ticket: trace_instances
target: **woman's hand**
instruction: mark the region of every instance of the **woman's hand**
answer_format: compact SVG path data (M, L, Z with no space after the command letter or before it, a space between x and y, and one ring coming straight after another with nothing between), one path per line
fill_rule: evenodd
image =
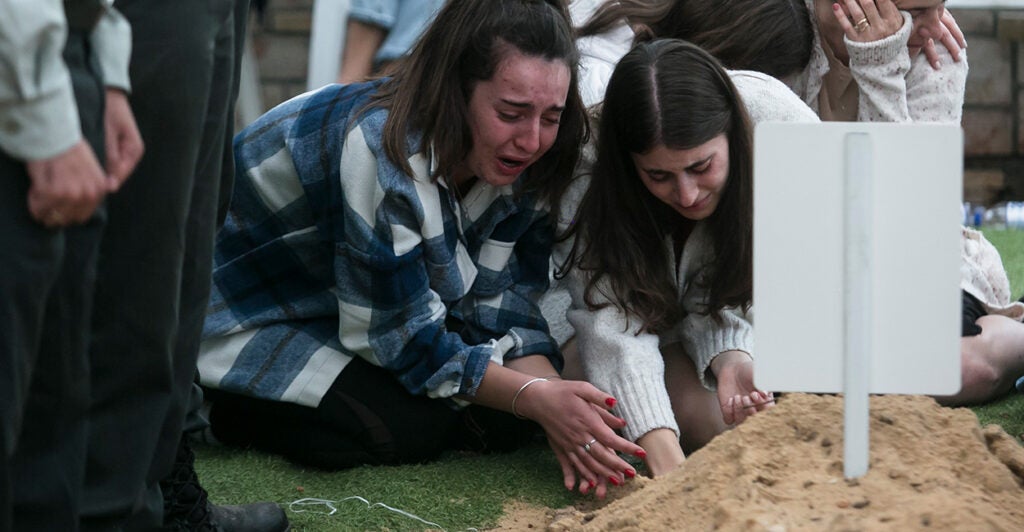
M942 13L937 24L930 24L924 25L918 30L923 38L927 39L922 49L930 65L936 70L940 70L941 64L935 42L939 42L946 47L954 61L960 61L960 51L968 47L963 33L958 26L954 18L948 10L942 7Z
M755 413L771 408L775 404L773 394L769 392L762 392L755 387L753 381L753 361L747 353L740 351L726 351L716 356L711 365L711 369L716 376L718 383L717 390L724 421L730 425L739 423Z
M659 477L679 467L686 459L675 431L665 428L659 428L646 433L637 440L637 444L643 447L647 454L644 460L648 470L653 478Z
M615 399L586 382L553 380L534 384L523 390L517 402L518 413L539 423L545 431L550 445L561 465L566 488L572 490L579 479L579 492L586 494L593 488L599 498L604 498L607 483L619 485L636 474L635 469L619 456L617 451L643 458L646 454L643 448L617 435L614 431L625 427L625 421L615 416L609 410L615 405Z
M884 39L893 35L904 25L904 19L892 0L845 0L833 4L833 14L848 40L855 42L872 42Z

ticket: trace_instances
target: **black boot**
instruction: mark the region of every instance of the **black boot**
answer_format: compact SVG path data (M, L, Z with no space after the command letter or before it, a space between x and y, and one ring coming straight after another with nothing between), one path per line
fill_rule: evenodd
M160 483L164 498L164 530L168 532L287 532L290 528L285 512L277 504L267 502L233 506L220 506L209 503L207 491L200 485L194 469L194 454L189 446L187 438L183 437L180 442L171 474Z

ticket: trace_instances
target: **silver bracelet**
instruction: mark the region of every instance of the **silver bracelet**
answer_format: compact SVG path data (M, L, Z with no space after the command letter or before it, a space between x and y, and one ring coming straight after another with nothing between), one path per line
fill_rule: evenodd
M522 385L517 391L514 395L511 404L511 410L514 416L519 419L528 419L517 412L516 405L517 400L520 395L526 388L535 383L543 381L548 382L548 378L542 378L538 377L529 380Z

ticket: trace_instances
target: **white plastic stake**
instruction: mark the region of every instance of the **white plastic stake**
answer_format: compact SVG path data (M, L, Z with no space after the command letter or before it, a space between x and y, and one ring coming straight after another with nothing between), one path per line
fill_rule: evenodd
M865 133L850 133L845 138L845 218L844 222L845 252L844 288L846 292L844 315L844 472L845 478L856 478L867 474L869 462L869 389L872 340L872 262L873 258L872 171L872 150L870 136Z

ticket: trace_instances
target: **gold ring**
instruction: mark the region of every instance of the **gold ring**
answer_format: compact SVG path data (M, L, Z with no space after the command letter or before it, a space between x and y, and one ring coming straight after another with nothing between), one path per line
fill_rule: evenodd
M584 451L588 453L591 451L592 445L596 443L598 439L594 438L585 444L583 446Z
M52 225L56 226L62 224L64 220L62 214L56 210L51 210L47 215L47 222Z
M866 17L864 17L855 23L855 28L858 33L865 31L870 25Z

